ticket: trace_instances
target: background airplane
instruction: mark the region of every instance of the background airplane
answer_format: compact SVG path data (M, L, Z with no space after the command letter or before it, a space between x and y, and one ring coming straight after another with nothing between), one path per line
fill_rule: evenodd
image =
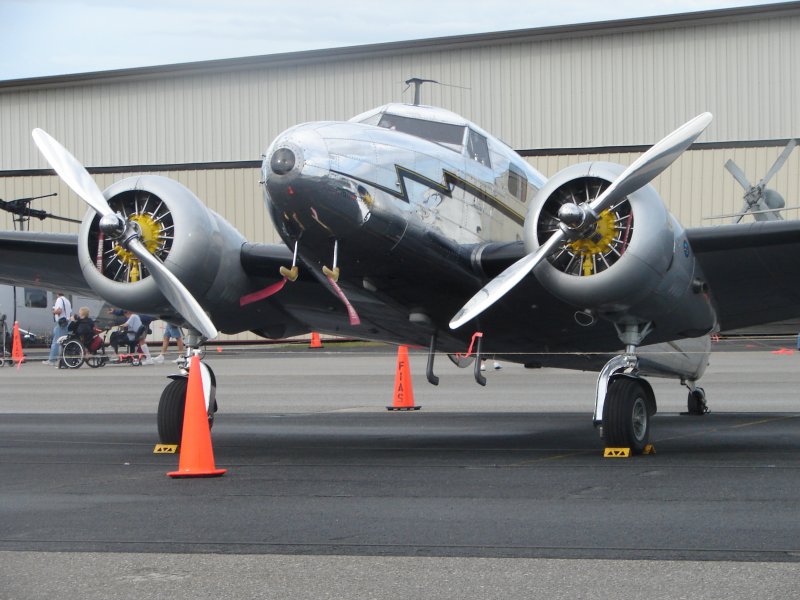
M37 146L62 179L90 206L78 235L8 232L1 235L0 281L23 285L47 280L53 287L97 295L112 304L187 325L191 349L218 335L250 330L266 337L279 338L314 331L429 347L428 379L434 383L434 353L447 353L460 367L470 363L463 355L473 343L478 358L489 355L528 365L600 371L592 419L606 445L645 450L657 402L646 375L673 377L688 387L689 413L705 413L705 393L695 384L707 366L711 332L796 317L800 311L800 285L796 263L800 226L797 221L773 221L684 230L648 183L682 154L712 120L709 114L700 115L654 145L629 167L608 163L575 164L547 180L507 146L475 124L447 110L416 104L388 104L344 121L300 124L279 135L266 151L262 169L265 203L284 244L251 243L178 182L155 176L127 177L101 192L79 161L42 129L32 133ZM179 439L186 378L175 378L166 386L159 405L159 435L164 443ZM208 410L215 411L213 374L204 363L210 382ZM484 383L477 360L473 362L475 380Z

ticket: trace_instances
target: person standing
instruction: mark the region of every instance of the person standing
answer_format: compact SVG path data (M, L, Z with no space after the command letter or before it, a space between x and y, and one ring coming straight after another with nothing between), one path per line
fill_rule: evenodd
M167 322L164 331L161 353L153 359L156 363L161 363L164 361L168 348L170 339L172 338L176 340L177 347L179 355L178 360L183 356L184 350L184 346L181 329L178 326Z
M52 309L54 323L53 336L49 356L43 363L52 366L57 366L57 362L59 357L60 345L58 341L62 336L67 335L69 322L72 317L72 309L71 302L66 298L62 292L57 292L57 296Z

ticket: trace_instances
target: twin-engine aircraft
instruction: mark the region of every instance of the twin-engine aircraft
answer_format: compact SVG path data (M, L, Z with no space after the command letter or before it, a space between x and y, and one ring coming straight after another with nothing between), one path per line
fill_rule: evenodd
M188 354L219 334L249 330L268 338L281 338L311 331L429 347L427 378L435 385L434 355L445 352L458 366L467 366L466 349L473 346L474 378L482 385L481 358L492 357L533 367L546 366L599 371L592 419L605 445L645 451L657 402L646 376L673 377L688 387L688 413L706 412L705 392L696 385L708 363L711 333L800 316L800 270L796 258L800 237L798 221L774 221L684 230L649 183L683 153L712 121L704 112L662 139L628 167L604 162L576 164L547 179L504 143L456 113L416 103L387 104L345 121L300 124L280 134L267 149L262 168L265 204L284 244L252 243L177 181L154 175L128 177L101 191L86 170L60 143L39 128L32 133L35 143L57 174L90 206L77 235L18 232L0 233L0 281L94 294L115 306L154 315L188 328ZM174 376L163 392L157 413L161 442L174 443L180 438L186 378ZM216 410L213 374L203 362L210 412ZM536 376L531 373L533 403Z

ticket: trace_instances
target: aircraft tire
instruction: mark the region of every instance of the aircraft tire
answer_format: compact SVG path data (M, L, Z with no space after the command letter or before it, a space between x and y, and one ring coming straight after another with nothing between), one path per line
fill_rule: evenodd
M706 402L704 388L697 387L694 391L689 392L687 400L687 414L695 416L703 416L709 411Z
M609 386L605 402L603 414L603 429L606 447L623 447L630 448L632 453L641 454L648 443L650 430L650 418L647 397L644 387L634 379L623 377L614 380Z
M182 432L187 384L187 379L183 378L172 379L164 389L160 398L157 417L159 441L163 444L180 444Z

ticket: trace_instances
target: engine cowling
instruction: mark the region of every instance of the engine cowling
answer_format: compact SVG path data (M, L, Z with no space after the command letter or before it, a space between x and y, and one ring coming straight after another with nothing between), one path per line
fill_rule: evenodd
M176 181L161 176L136 176L116 182L103 192L112 209L135 222L141 231L141 242L178 278L209 313L214 314L215 308L226 302L237 301L240 294L247 289L247 278L239 262L239 251L245 240L241 234L226 221L209 209L188 189ZM80 228L78 252L82 273L94 291L111 304L138 312L166 317L175 316L175 312L160 291L144 265L114 240L103 237L99 227L99 217L93 210L89 210ZM215 323L221 318L216 314Z
M681 226L669 212L654 188L648 184L602 213L590 235L567 242L534 269L535 276L554 295L578 308L619 323L654 321L660 327L689 336L705 333L715 325L715 318L700 271ZM534 252L559 226L558 211L563 204L591 202L625 170L624 166L603 161L574 165L556 174L538 193L531 205L525 223L526 252Z

